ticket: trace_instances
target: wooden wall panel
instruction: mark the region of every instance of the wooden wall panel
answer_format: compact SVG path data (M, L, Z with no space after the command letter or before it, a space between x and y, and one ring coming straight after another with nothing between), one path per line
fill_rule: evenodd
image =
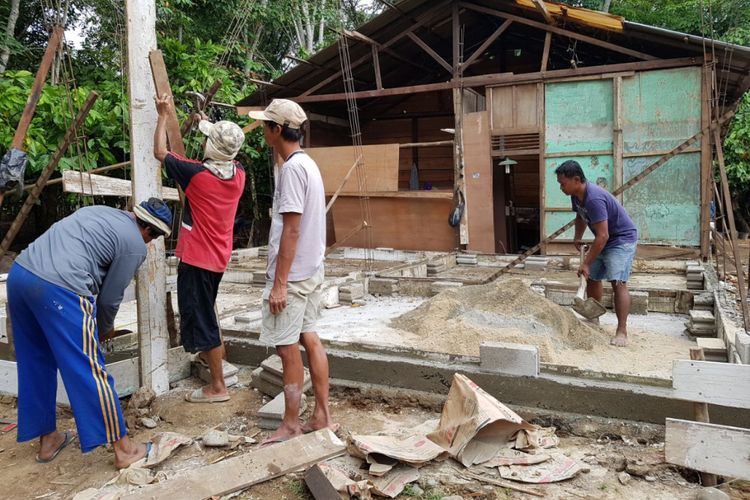
M364 162L367 175L367 191L398 191L398 168L399 148L397 144L363 145ZM309 148L305 151L314 159L321 171L325 187L327 193L333 193L338 189L347 173L356 160L355 151L352 146ZM356 173L353 173L340 193L359 193Z
M467 247L469 250L487 253L495 253L495 247L493 199L492 164L490 149L489 117L487 112L477 112L464 115L464 156L467 204L467 217L469 238Z
M385 247L404 250L421 250L450 251L456 248L456 232L448 223L449 214L453 208L452 192L419 191L420 192L398 193L388 197L383 194L370 193L370 206L373 247ZM332 207L335 231L337 242L363 222L359 196L340 196ZM342 243L343 246L367 247L364 230Z
M539 132L540 127L537 110L538 100L538 86L534 84L523 84L489 88L489 100L488 107L491 113L490 120L490 126L494 134L506 134Z

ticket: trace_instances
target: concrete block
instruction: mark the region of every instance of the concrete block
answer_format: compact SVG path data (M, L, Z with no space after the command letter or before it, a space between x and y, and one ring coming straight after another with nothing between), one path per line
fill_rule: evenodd
M391 295L398 292L398 279L382 278L370 278L368 284L368 291L370 294L385 295Z
M275 398L259 409L257 414L260 418L280 420L283 418L285 409L285 398L283 393L279 393ZM299 412L300 416L305 411L306 407L306 396L302 393Z
M630 291L631 299L631 303L630 314L639 315L644 315L648 314L649 306L649 296L648 292L642 291Z
M279 428L282 422L281 418L277 420L278 419L259 418L257 422L257 426L262 429L267 430L275 430Z
M360 298L364 296L365 292L363 283L351 283L344 286L339 286L339 295L350 295L352 299Z
M750 336L746 333L737 331L735 335L735 348L743 364L750 364Z
M228 387L238 384L237 372L238 374L238 368L230 363L224 361L223 369L224 371L224 377L226 386ZM203 381L207 383L212 381L210 371L208 368L197 362L193 361L191 368L192 374L198 377Z
M263 370L260 366L252 372L252 378L250 383L251 387L255 388L260 392L269 396L274 397L283 391L282 387L276 385L268 382L266 380L262 379L260 375Z
M4 312L0 312L0 343L9 344L9 339L7 333L7 317Z
M550 288L551 287L545 287L544 293L546 298L559 305L566 306L571 306L574 302L575 292L566 290Z
M493 342L482 342L480 345L480 365L482 369L512 375L535 377L539 376L539 356L538 347L529 345L509 343Z
M270 372L266 370L262 370L259 375L261 379L280 388L283 388L283 381L282 377L274 373ZM304 374L303 385L303 392L309 391L312 387L311 382L311 377L309 371L305 368Z
M324 287L321 293L320 307L328 308L339 303L339 290L338 286L329 286L328 288Z

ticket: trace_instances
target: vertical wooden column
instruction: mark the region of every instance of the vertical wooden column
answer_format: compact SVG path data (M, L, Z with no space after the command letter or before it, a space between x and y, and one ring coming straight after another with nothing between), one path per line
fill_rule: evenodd
M537 124L539 128L539 177L540 187L539 191L540 229L540 250L541 254L546 254L545 231L545 216L546 194L546 176L545 147L546 137L545 114L545 85L542 81L537 84Z
M129 101L133 202L138 203L151 197L161 197L160 163L153 157L153 139L157 118L154 102L155 89L149 63L149 52L156 49L155 16L155 0L126 0L128 51L128 93ZM165 302L166 294L166 273L165 250L163 237L149 243L147 258L138 271L136 292L137 302L141 385L153 389L157 395L169 390L169 380L167 358L169 343Z
M459 85L453 88L453 104L455 121L454 126L455 131L454 138L454 194L457 204L460 200L458 192L463 193L465 202L467 195L465 187L464 168L463 131L463 87ZM453 82L459 82L462 77L461 62L460 31L460 17L458 1L454 0L452 8ZM459 245L465 245L469 243L470 236L468 230L468 201L464 206L464 211L459 226Z
M623 138L622 89L622 76L613 77L613 189L619 188L624 181L623 156L624 143ZM617 197L622 204L623 198L621 193Z
M704 261L710 257L710 203L712 196L712 164L711 133L704 133L701 138L700 183L700 255ZM711 98L712 94L712 66L707 58L702 69L701 116L701 130L708 128L712 118Z

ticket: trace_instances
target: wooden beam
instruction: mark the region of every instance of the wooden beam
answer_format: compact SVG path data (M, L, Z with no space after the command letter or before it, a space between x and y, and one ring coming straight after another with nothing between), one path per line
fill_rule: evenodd
M693 402L693 412L694 420L698 422L706 423L710 422L709 412L707 403ZM704 486L716 486L717 482L717 477L713 474L702 472L701 475L701 484ZM690 347L690 359L696 361L705 361L705 356L702 347Z
M406 33L409 38L421 48L445 69L452 74L453 73L453 69L451 65L447 63L444 59L420 38L412 32Z
M131 180L121 179L83 172L69 170L64 172L62 178L64 192L81 194L91 196L101 196L132 197L132 185ZM176 188L162 187L162 199L166 200L177 201L180 199Z
M102 173L114 170L125 168L130 166L130 162L126 161L102 167L95 168L91 170L86 172L86 174L95 174ZM62 176L57 178L46 181L46 186L60 184L64 181ZM34 188L35 184L29 184L24 186L24 190L30 190Z
M130 494L123 495L120 500L149 500L155 498L178 498L182 500L199 500L224 495L247 488L253 485L279 477L299 469L305 469L314 464L343 454L347 448L330 429L323 429L318 431L293 438L287 441L254 450L254 451L194 470L186 471L160 483L146 486Z
M343 31L344 35L354 40L360 41L371 45L377 47L381 46L379 43L363 34L355 30L353 31L344 29Z
M624 149L623 126L623 115L622 106L623 102L622 89L622 77L617 77L613 78L613 170L613 182L614 188L619 188L622 184L624 180L624 164L623 155ZM622 204L623 200L622 195L618 195L618 199Z
M149 51L149 60L156 93L159 96L167 95L171 99L174 104L174 99L168 77L166 67L161 50L157 50ZM180 127L176 112L176 105L171 106L172 112L168 114L166 121L166 130L170 151L185 157L185 149Z
M523 24L562 36L566 36L580 41L639 59L646 60L654 60L658 59L657 57L608 42L572 31L532 20L504 12L482 6L469 3L461 2L462 7L482 13L492 15L506 19L511 19L521 24Z
M545 72L547 69L551 45L552 32L547 32L545 35L544 45L540 69L541 72Z
M156 91L149 65L148 54L157 47L155 25L156 12L154 3L137 0L125 0L127 33L128 81L128 90L130 125L132 195L135 203L154 197L162 197L161 186L161 164L153 155L153 139L158 115L152 101ZM157 238L148 245L147 257L137 272L137 302L141 384L150 388L158 395L169 391L169 375L167 366L169 339L165 300L166 296L166 271L164 238Z
M506 31L513 22L512 20L506 20L480 45L462 65L462 71L469 67L469 66L475 62L478 57L482 55L487 48L504 32Z
M24 150L23 145L30 124L35 112L36 106L41 96L42 90L50 68L61 43L64 32L64 27L55 24L52 31L40 65L37 71L34 82L15 132L11 147L20 150Z
M750 391L737 389L750 387L750 365L690 360L674 360L673 365L672 376L673 380L674 398L684 400L738 408L750 409Z
M378 48L377 46L373 45L371 47L373 62L373 66L376 83L376 89L383 89L379 57Z
M308 113L308 118L311 122L315 121L332 125L349 128L349 122L346 120L337 117L319 114L317 113Z
M737 286L741 303L741 308L745 329L750 331L750 306L748 303L748 290L745 284L744 272L739 252L739 245L734 244L737 237L737 233L734 215L731 194L726 169L720 132L720 128L716 127L713 131L713 136L719 168L721 184L725 207L725 215L729 221L730 235L730 240L732 243L735 263L737 264L736 268Z
M547 23L554 26L556 23L553 17L547 9L544 0L532 0L533 3L537 10L544 18Z
M696 58L678 58L672 59L624 63L531 73L515 74L509 73L489 74L462 78L460 82L456 80L436 83L354 92L353 97L359 99L372 98L446 90L462 86L466 88L507 85L555 81L561 79L590 77L594 78L603 73L613 73L631 71L643 71L657 69L664 69L699 65L700 61ZM299 103L341 101L346 100L347 96L344 92L335 94L305 95L289 98Z
M282 89L286 89L287 87L285 86L262 80L249 77L246 77L247 80L258 85L264 86L268 86Z
M331 483L323 472L318 463L305 472L304 479L306 485L315 500L341 500L341 495Z
M399 144L399 148L402 149L406 148L429 147L453 146L455 142L452 140L447 140L443 141L420 142L410 143L405 143Z
M86 117L96 101L99 95L95 92L91 92L82 106L73 122L66 132L56 151L40 175L31 191L26 198L19 212L4 237L0 243L0 255L2 255L7 251L26 220L53 172L66 152L71 143L78 139L78 132L84 122Z
M701 140L700 180L701 190L700 196L701 200L700 223L701 230L700 239L701 257L707 260L710 256L710 203L712 196L712 177L713 163L710 134L705 134ZM713 80L713 73L712 66L706 61L702 67L701 104L701 125L703 129L712 120L711 91L711 84ZM714 202L720 203L718 196Z
M696 470L739 479L750 480L750 429L687 421L683 420L666 418L666 429L665 460L669 463ZM736 389L739 393L745 388L736 385Z

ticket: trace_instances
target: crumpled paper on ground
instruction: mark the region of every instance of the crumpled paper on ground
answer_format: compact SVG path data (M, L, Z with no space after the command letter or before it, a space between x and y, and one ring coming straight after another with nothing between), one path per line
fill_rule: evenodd
M181 446L190 444L194 441L186 435L173 432L163 432L158 434L151 439L152 444L151 449L142 467L149 468L154 467L168 458L174 450Z
M534 483L538 484L556 482L572 478L584 469L577 460L563 455L557 455L542 463L531 466L520 465L500 466L498 470L502 478L527 483Z
M507 447L519 431L537 431L539 427L528 423L518 415L478 386L465 376L456 372L446 402L443 408L438 428L435 432L428 434L428 438L444 449L466 467L485 462L497 455L500 450Z

